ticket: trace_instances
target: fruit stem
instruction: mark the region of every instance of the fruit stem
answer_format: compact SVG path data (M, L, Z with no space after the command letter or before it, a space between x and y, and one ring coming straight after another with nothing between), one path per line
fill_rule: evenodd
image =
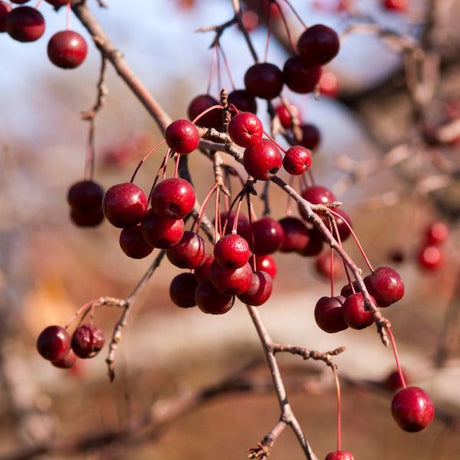
M219 42L218 44L218 50L220 53L222 57L227 75L229 79L230 84L232 88L232 90L235 90L235 86L233 78L231 72L229 64L225 53Z
M66 29L69 30L71 29L71 20L70 22L71 14L71 5L70 1L69 1L66 6Z
M159 142L149 149L149 150L139 163L136 168L130 180L130 181L132 184L138 171L142 165L153 152L154 151L160 146L166 142L166 141L164 138L163 140Z
M307 28L307 26L295 9L289 0L284 0L284 1L288 6L304 28ZM281 8L280 9L281 11Z
M404 376L400 365L399 358L397 350L396 343L394 336L390 328L391 327L385 327L386 330L390 339L394 355L398 373L400 378L402 388L406 388L406 384Z
M196 124L197 121L209 112L216 109L223 109L225 108L221 105L219 103L208 108L202 112L196 117L191 121L193 122L191 123Z
M332 367L332 372L333 372L336 389L337 399L337 451L341 451L341 396L340 381L339 381L337 369L334 367Z
M291 50L294 55L296 54L296 48L293 40L290 31L285 15L281 7L277 1L273 2L275 3L278 9L284 26L286 31L286 35L287 35Z

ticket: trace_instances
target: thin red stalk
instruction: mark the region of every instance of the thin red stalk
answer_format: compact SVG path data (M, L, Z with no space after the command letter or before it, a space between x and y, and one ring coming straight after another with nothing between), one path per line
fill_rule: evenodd
M405 380L400 364L399 358L397 350L396 343L395 339L390 327L385 328L388 334L392 348L395 359L396 364L398 373L400 378L402 387L405 388L407 387Z
M233 91L235 88L234 80L233 80L229 64L225 53L224 52L224 51L220 44L218 44L218 48L221 54L224 64L230 83Z
M89 130L87 144L86 154L85 161L84 178L91 181L94 175L95 155L95 146L94 148L95 140L94 142L95 134L95 124L93 118L89 120Z
M69 30L71 29L71 4L69 1L66 6L66 29Z
M216 46L215 44L212 48L212 52L210 68L208 77L207 90L207 94L210 94L212 81L214 73L216 58L217 60L217 53Z
M283 153L286 153L286 149L279 144L273 137L264 130L264 133L270 141L276 145Z
M337 398L337 451L341 451L341 397L341 393L340 384L338 376L337 369L333 368L332 369L333 371L336 388Z
M266 24L267 29L267 33L264 50L264 62L266 62L267 61L269 44L271 34L270 29L271 11L269 7L268 11L267 20L267 26Z
M291 49L292 53L296 55L296 47L293 41L292 36L290 32L289 26L286 19L285 15L282 9L279 4L275 2L280 13L281 18L286 31L286 32Z
M212 110L218 109L222 109L225 107L221 106L223 105L217 104L210 107L202 112L196 117L192 120L193 125L194 124L201 118L206 114Z
M130 180L131 184L134 180L136 175L140 168L147 159L156 149L157 148L161 145L165 143L166 141L164 138L163 140L159 142L149 149L149 150L139 163L136 168Z
M300 16L294 8L289 0L284 0L284 1L288 6L291 10L295 16L297 18L304 28L307 28L307 26ZM281 8L280 9L281 11Z
M212 195L218 186L217 182L216 184L213 185L204 199L202 203L196 218L192 226L192 230L193 232L195 228L199 229L204 211L206 208Z

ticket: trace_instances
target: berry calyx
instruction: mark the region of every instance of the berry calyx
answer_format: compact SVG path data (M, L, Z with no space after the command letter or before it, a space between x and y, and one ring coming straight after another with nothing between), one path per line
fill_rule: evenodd
M266 139L262 139L257 144L245 149L243 156L243 164L246 171L249 175L259 180L270 180L278 171L282 165L282 156L278 148L270 141Z
M195 193L192 185L187 180L180 178L170 178L162 181L157 184L152 191L150 200L152 208L159 215L170 218L179 219L183 218L192 211L195 203Z
M331 28L322 24L317 24L307 28L298 39L297 46L298 52L303 62L309 64L323 65L329 62L338 54L340 46L340 42L338 34Z
M91 324L85 324L78 327L73 334L71 346L73 351L77 357L85 359L87 358L91 358L97 355L102 348L105 342L103 330Z
M65 358L70 349L71 338L65 329L60 326L53 325L45 328L40 334L37 339L36 345L38 353L45 359L51 361L59 361Z
M58 67L65 69L72 69L77 67L83 63L87 55L87 44L85 39L77 32L70 30L65 30L55 33L49 40L47 47L47 53L51 62Z
M289 174L294 175L300 175L307 171L311 166L312 160L311 155L311 151L300 145L296 145L291 147L287 150L283 159L283 167Z
M43 16L37 9L26 6L21 6L10 11L6 18L6 25L5 25L7 33L14 39L21 42L30 42L38 40L43 34L45 30L45 22Z
M232 140L234 142L238 145L245 148L250 147L258 143L262 138L264 130L262 123L257 116L250 112L240 112L232 118L228 126L228 133Z
M165 130L165 138L168 145L173 151L183 155L189 154L199 146L200 138L199 131L193 123L187 120L181 119L172 122Z
M435 411L433 402L427 393L423 389L413 386L401 389L393 397L391 405L391 410L393 417L396 422L404 431L413 432L417 432L423 430L430 424L433 419Z
M364 281L369 292L374 298L377 303L380 307L387 307L401 299L404 294L404 284L398 272L391 267L383 266L377 268L369 275L364 278Z
M278 96L281 92L283 85L283 75L281 70L276 65L269 63L257 63L248 68L244 77L245 88L252 95L260 98L270 100Z

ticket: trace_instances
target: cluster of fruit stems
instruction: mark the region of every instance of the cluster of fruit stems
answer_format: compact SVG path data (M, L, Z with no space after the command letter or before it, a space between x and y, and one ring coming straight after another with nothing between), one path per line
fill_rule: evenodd
M106 93L105 84L105 73L107 60L113 65L120 77L138 98L154 119L163 132L170 123L171 119L128 66L121 54L113 45L98 22L84 2L72 6L73 11L91 35L102 56L101 74L98 84L98 97L93 109L84 114L84 119L90 121L89 151L86 163L86 175L91 176L93 168L94 117L103 104L103 99ZM281 415L279 421L260 444L261 452L254 448L253 457L264 455L263 449L269 448L286 426L290 426L297 437L308 459L316 458L295 417L288 402L285 388L275 356L276 352L285 352L322 360L333 369L337 386L338 401L340 401L340 389L338 382L336 366L332 364L331 357L344 350L337 350L321 354L312 352L300 347L275 344L270 337L255 307L246 306L262 343L281 409ZM385 345L388 345L388 334L394 348L394 342L390 329L390 324L381 314L370 297L362 278L361 269L357 266L334 236L333 232L316 213L321 212L331 215L332 211L329 207L322 205L313 205L305 200L290 186L277 176L270 179L303 208L309 221L320 231L332 249L337 252L357 282L363 294L367 308L371 310L381 338ZM160 251L147 271L128 297L124 299L105 297L89 302L81 307L76 315L91 313L98 307L111 306L122 308L123 312L115 326L106 361L108 365L110 378L115 378L114 364L116 348L122 337L122 330L126 325L131 306L163 259L165 251ZM222 151L233 156L237 161L241 161L241 154L233 145L227 135L213 129L205 130L199 147L205 153ZM241 19L241 10L239 0L232 0L235 15L233 19L216 29L216 35L221 34L226 27L238 22L251 52L257 63L257 56L248 33ZM180 161L180 175L190 177L185 161ZM338 426L338 450L340 450L340 426ZM338 406L338 425L340 425L340 402ZM209 224L205 223L204 228L209 230Z

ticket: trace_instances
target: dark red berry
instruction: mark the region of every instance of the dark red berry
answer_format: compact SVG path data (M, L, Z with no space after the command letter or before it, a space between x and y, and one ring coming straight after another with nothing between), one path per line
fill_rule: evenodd
M232 210L229 214L226 210L220 213L220 219L222 230L226 235L232 233L235 222L236 212ZM236 232L248 241L251 234L250 231L250 223L248 217L240 212L238 215L238 219L236 225Z
M136 259L141 259L147 257L153 250L153 246L146 242L144 238L142 232L140 224L130 227L125 228L121 231L119 239L119 243L121 248L125 254L129 257Z
M252 229L254 242L253 243L253 252L258 255L272 254L280 248L283 242L284 236L283 228L277 220L268 216L266 216L253 222Z
M288 88L297 93L304 94L312 92L317 84L318 84L321 76L321 67L317 65L305 65L297 55L288 59L285 63L283 69L283 79Z
M158 183L153 189L150 200L152 208L155 212L162 216L177 219L181 219L191 212L195 203L195 193L192 185L187 180L180 178L169 178Z
M44 0L48 3L56 7L63 6L69 3L75 3L81 0Z
M286 253L300 251L307 245L310 238L308 229L307 228L303 221L296 217L288 216L279 220L279 224L282 226L284 236L282 244L279 250Z
M71 208L70 213L70 218L75 225L79 227L95 227L102 223L104 219L104 213L101 205L98 209L86 211L81 211L75 208Z
M364 278L364 281L369 292L374 298L379 307L387 307L401 299L404 294L404 284L398 272L391 267L383 266L377 268L369 275Z
M322 235L319 230L314 227L307 227L309 239L305 246L297 251L301 256L305 257L309 257L316 256L322 252L324 244L324 239Z
M234 105L238 110L242 112L246 112L257 113L257 103L255 97L248 92L247 90L243 89L238 89L229 93L228 98L228 103Z
M198 282L200 282L206 279L210 279L210 268L214 258L211 254L207 254L203 260L202 264L198 267L195 268L194 273L195 276Z
M252 274L252 278L251 283L248 289L245 293L239 295L238 297L240 301L246 304L254 306L259 306L265 303L270 297L272 292L273 284L271 276L266 272L257 270Z
M315 266L316 272L324 278L329 279L334 279L339 277L342 273L342 268L343 266L339 257L333 257L330 251L326 251L318 255L315 260Z
M317 185L313 185L315 186L310 186L301 191L301 195L304 199L313 204L321 204L326 205L335 202L336 198L332 191L327 188L323 186ZM299 204L298 208L301 215L304 219L308 220L308 216L306 212L300 204Z
M342 311L343 298L337 297L322 297L316 302L314 313L315 320L318 326L324 331L330 333L335 333L344 330L348 327L343 318Z
M51 361L51 364L55 367L63 369L68 369L72 367L75 363L77 359L77 357L71 348L68 353L62 359L54 361Z
M256 260L256 270L259 271L264 271L268 273L272 279L272 280L276 278L277 272L277 265L275 260L272 256L268 255L257 255L255 256Z
M343 304L342 309L342 314L345 321L348 326L353 329L363 329L373 324L374 320L371 310L366 310L365 305L364 299L362 293L358 292L347 297Z
M281 125L286 129L292 128L295 125L299 125L301 122L301 118L300 111L296 105L289 103L286 105L282 104L277 106L275 110L279 118Z
M144 215L147 209L147 198L143 190L133 183L122 183L114 185L107 190L103 200L103 209L106 217L112 225L119 228L123 228L133 226L140 222Z
M251 267L248 263L239 268L233 269L223 267L214 260L211 265L210 270L210 279L216 288L222 293L230 295L238 295L242 294L248 290L252 280L252 271Z
M8 14L12 9L12 5L9 3L2 1L0 1L0 32L5 32L6 30L6 19L8 15Z
M348 451L344 451L341 450L328 453L324 460L355 460L355 459L352 453Z
M259 63L251 66L246 72L244 79L245 86L247 91L254 96L264 99L270 100L278 96L281 92L283 85L283 73L276 65L269 63Z
M75 331L72 337L72 341L71 345L74 352L79 358L91 358L97 355L102 348L105 342L103 330L91 324L85 324L78 327Z
M195 293L196 289L198 285L198 282L194 274L188 272L184 273L181 273L173 278L170 284L169 289L169 293L170 297L174 304L182 308L190 308L196 306Z
M60 326L53 325L45 328L38 336L36 346L39 353L44 359L51 361L57 361L61 360L66 356L70 349L71 338L65 329Z
M84 180L75 183L68 189L67 200L70 206L73 208L83 212L97 210L101 209L104 193L104 189L97 183L91 180Z
M440 221L438 222L433 222L426 228L425 233L425 238L427 245L434 245L436 246L441 245L447 241L449 237L449 228L445 222Z
M215 245L213 254L215 259L221 266L235 269L243 266L249 261L250 251L249 245L245 238L237 234L227 234L220 238Z
M307 171L311 166L312 159L311 156L311 151L299 145L291 147L287 150L283 159L283 167L289 174L294 175L300 175Z
M306 123L301 125L300 126L301 134L301 138L296 140L300 143L299 144L310 150L314 151L319 145L321 140L321 134L318 128L312 124Z
M43 16L37 9L26 6L21 6L10 11L6 18L6 32L14 39L21 42L30 42L38 40L43 34L45 30L45 22Z
M165 138L168 145L173 151L183 155L189 154L199 146L200 138L199 131L193 123L187 120L181 119L172 122L165 130Z
M49 40L47 47L47 53L51 62L58 67L65 69L72 69L77 67L82 64L86 57L87 53L87 44L85 39L77 32L70 30L66 30L55 33Z
M199 282L195 292L195 298L197 306L204 312L210 314L223 314L229 311L233 307L234 301L234 297L230 295L224 294L217 290L217 289L209 279Z
M207 94L202 94L195 97L190 103L188 107L188 116L190 120L194 120L205 111L211 107L219 105L219 102L213 97ZM218 108L211 110L204 115L198 118L196 122L197 125L209 128L221 129L222 125L222 110Z
M184 221L181 219L174 219L158 215L152 208L145 215L141 222L142 234L146 242L156 248L167 249L172 247L179 243L184 233Z
M262 139L260 142L250 147L245 149L243 157L243 164L246 171L249 175L259 180L268 180L274 176L282 166L282 156L278 148L270 141L266 139Z
M338 54L340 46L340 42L338 34L331 28L322 24L316 24L306 29L301 35L297 43L297 50L303 62L309 64L324 65L330 61Z
M234 142L238 145L245 148L250 147L258 143L262 138L264 130L262 123L257 116L250 112L240 112L232 118L228 126L228 133L232 140Z
M340 241L342 242L346 241L351 234L350 228L352 227L351 220L350 216L341 208L335 208L334 211L335 213L340 215L340 217L334 216L338 232L340 237Z
M444 255L443 250L439 246L431 245L427 245L420 248L417 257L418 262L421 268L428 270L436 270L440 268L444 265Z
M199 267L203 262L206 254L205 249L205 243L202 237L196 233L191 231L185 231L181 239L177 245L167 250L166 254L170 262L174 265L180 268L187 268L191 269Z
M412 432L417 432L426 428L432 421L435 412L433 402L427 393L419 387L407 387L398 391L393 397L391 405L391 410L393 417L398 425L405 431Z

